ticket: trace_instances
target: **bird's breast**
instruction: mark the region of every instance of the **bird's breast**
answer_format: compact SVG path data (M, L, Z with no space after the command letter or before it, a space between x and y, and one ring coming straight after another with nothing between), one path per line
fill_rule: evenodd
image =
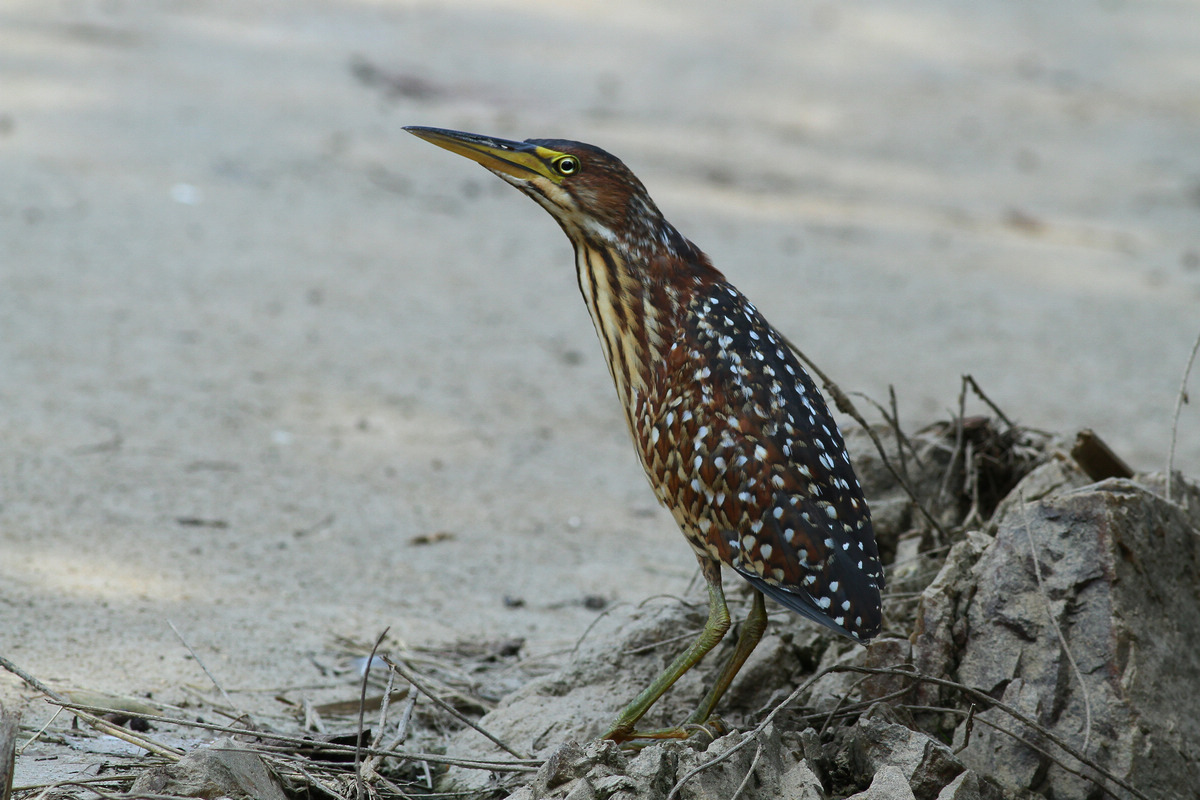
M768 583L811 596L817 607L834 609L844 603L875 604L883 582L868 509L836 425L818 390L783 340L738 291L725 283L695 297L689 304L685 320L644 392L637 397L634 429L640 455L656 494L673 515L698 551Z

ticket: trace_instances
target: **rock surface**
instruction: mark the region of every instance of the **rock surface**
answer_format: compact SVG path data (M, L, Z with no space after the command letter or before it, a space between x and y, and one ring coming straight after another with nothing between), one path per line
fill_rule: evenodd
M803 759L796 734L782 734L773 726L766 726L758 735L730 734L712 742L703 752L681 742L666 742L649 745L634 756L626 757L616 746L606 742L592 742L585 747L571 740L555 749L531 782L512 795L513 800L582 800L586 798L620 798L624 800L649 800L666 797L674 790L681 800L724 800L740 793L746 797L784 797L799 800L825 800L820 779Z
M883 771L893 771L903 779L907 791L918 800L933 800L941 790L964 771L964 767L947 746L925 734L900 724L889 723L872 717L864 717L851 729L846 741L851 743L860 772L878 777Z
M1200 626L1200 506L1192 497L1192 511L1169 503L1146 488L1128 480L1110 480L1031 503L1010 505L998 520L995 541L982 553L971 574L975 592L964 617L966 635L956 679L1021 710L1097 763L1151 796L1170 797L1181 786L1200 787L1200 651L1194 641ZM994 729L976 724L962 756L966 763L993 776L1010 789L1032 789L1061 799L1094 797L1094 782L1066 772L1046 757ZM977 719L1001 726L1052 752L1057 749L998 709L978 712ZM965 722L956 739L965 740Z
M222 738L204 748L193 751L172 765L151 768L138 777L130 792L133 796L144 795L208 798L229 798L233 800L288 800L278 781L259 756L230 738Z
M882 767L876 774L868 790L852 796L846 800L915 800L915 796L901 769L891 765Z

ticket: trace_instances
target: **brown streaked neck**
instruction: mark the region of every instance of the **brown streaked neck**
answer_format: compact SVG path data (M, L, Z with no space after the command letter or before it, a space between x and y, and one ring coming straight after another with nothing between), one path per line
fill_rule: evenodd
M686 318L686 308L696 293L716 284L725 285L724 277L712 267L706 256L663 220L659 231L652 238L643 236L632 243L587 231L564 229L574 245L579 288L590 313L629 426L633 429L638 395L647 396L656 382L656 372L664 368L670 345L684 338L679 322Z

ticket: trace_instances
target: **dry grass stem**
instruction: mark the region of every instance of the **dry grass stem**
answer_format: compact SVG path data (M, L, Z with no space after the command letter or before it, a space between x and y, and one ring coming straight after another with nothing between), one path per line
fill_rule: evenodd
M140 772L120 773L112 772L104 775L89 777L75 777L68 780L24 785L14 787L13 792L30 792L40 790L43 797L50 790L68 786L87 787L110 784L118 785L125 784L131 784L138 776Z
M954 750L956 754L962 751L969 743L971 728L976 722L1011 738L1041 755L1065 771L1079 778L1090 782L1110 797L1118 797L1111 789L1097 783L1095 777L1072 767L1056 757L1049 751L1015 732L985 718L975 716L976 707L973 703L967 711L955 708L906 704L899 707L913 711L935 713L947 713L959 716L966 716L966 734L963 744ZM1131 789L1137 797L1150 800L1146 795ZM1096 770L1097 768L1089 762L1082 762Z
M38 740L49 728L58 717L65 709L58 707L54 712L50 718L45 722L41 728L36 732L23 744L17 750L16 755L21 756L25 749Z
M816 681L838 668L830 667L816 673L795 689L784 699L778 703L754 729L743 736L742 740L720 755L709 761L699 765L691 770L678 780L667 795L666 800L674 800L679 794L683 786L692 778L703 771L712 767L731 757L735 753L750 742L755 740L773 721L778 714L812 686Z
M16 741L18 726L18 715L8 712L0 703L0 800L10 800L15 769Z
M189 652L196 663L217 689L225 700L229 707L238 711L238 716L243 716L237 705L228 694L221 683L217 680L194 649L181 633L172 621L168 619L166 621L168 625L183 645Z
M1148 796L1099 765L1055 733L1017 709L994 698L982 691L956 681L924 675L912 669L862 667L850 665L837 665L826 671L844 671L883 675L907 676L915 680L955 690L965 695L985 707L999 709L1040 735L1080 763L1094 770L1096 774L1131 793L1140 800L1151 800ZM1104 791L1110 791L1092 777L1086 777ZM1051 760L1065 768L1060 759L1048 755ZM1020 742L1034 746L1021 737L1014 735ZM976 722L982 722L982 718L976 717Z
M183 756L183 751L158 742L152 738L126 729L98 717L81 708L71 710L77 717L99 731L123 740L142 749L173 761L179 760ZM64 696L50 688L3 656L0 656L0 666L18 677L29 686L42 694L59 706L70 709L71 705ZM115 711L110 709L105 713L116 713L128 716L136 716L126 711Z
M964 427L966 398L966 384L964 379L960 387L958 414L952 416L955 422L955 442L950 461L943 475L935 502L940 507L944 503L949 492L949 485L961 456L964 464L963 470L964 475L967 471L965 466L966 461L963 455L965 443L965 431Z
M969 745L974 726L976 705L973 702L969 707L965 724L963 741L961 745L953 751L957 754L966 749Z
M744 777L729 800L737 800L749 784L754 774L762 754L762 744L760 740L757 745L755 754L752 759Z
M396 672L393 668L389 668L389 677L386 691L381 702L380 713L377 731L371 745L371 749L382 750L392 750L391 746L383 747L383 739L387 724L388 712L390 705L389 700L392 694ZM373 755L366 760L363 766L363 774L374 778L385 779L377 773L378 765L383 761L382 756ZM415 695L409 694L407 705L410 709L415 706ZM403 719L403 724L407 726L407 719Z
M966 374L962 376L964 382L969 385L975 394L1010 428L1015 428L1016 426L1004 413L983 391L971 374Z
M885 467L893 476L921 514L944 541L948 536L946 530L925 506L915 492L907 479L893 466L879 437L845 393L812 361L786 337L782 337L786 345L807 365L817 374L839 410L855 419L871 439Z
M1189 401L1187 390L1187 384L1200 347L1200 332L1194 343L1181 380L1180 388L1177 394L1172 426L1165 481L1165 499L1170 503L1172 492L1172 483L1178 427L1182 406Z
M364 669L361 683L354 757L354 770L357 798L361 800L366 793L366 787L361 768L364 732L364 724L367 689L371 670L379 647L387 635L389 628L385 628L379 635L375 641L369 655ZM382 706L385 710L392 684L391 678L395 671L389 673L388 691L384 695Z
M870 676L863 676L853 684L838 697L838 700L833 709L826 714L822 725L818 732L818 736L824 736L830 725L848 699L850 694L856 691Z
M701 627L688 630L681 634L671 637L622 651L626 655L635 655L655 650L659 648L680 642L693 640L699 636L702 631Z
M902 698L911 693L911 687L906 687L882 696L866 700L846 704L830 712L822 712L800 715L793 718L799 723L809 723L824 720L822 732L826 729L829 721L835 717L849 717L868 710L873 706L891 700ZM843 700L860 684L857 683L843 695Z
M74 713L119 713L132 718L247 737L271 741L294 748L309 749L317 747L324 751L343 753L352 756L356 745L323 742L297 736L168 717L69 703L64 701L60 705ZM520 759L516 761L453 758L430 753L377 750L365 747L362 752L366 755L375 754L412 761L419 761L501 772L535 772L543 762L535 759Z
M476 731L508 753L518 759L528 759L528 756L523 755L475 722L460 712L438 695L424 683L423 677L399 660L395 662L385 657L385 661L394 668L419 691L426 695L437 705L456 719Z
M1079 684L1084 703L1085 719L1084 741L1082 747L1083 753L1087 752L1090 741L1092 718L1090 695L1080 670L1063 633L1055 618L1051 600L1045 589L1040 564L1032 534L1027 502L1022 491L1019 495L1023 516L1024 528L1029 546L1039 593L1045 604L1048 621L1055 632L1065 655Z
M568 652L574 655L598 623L612 613L628 604L621 603L610 606L597 615L588 625L576 641L574 645ZM647 597L637 604L637 608L642 608L653 600L665 598L671 599L688 608L697 608L698 604L673 594L665 593ZM693 577L693 583L700 573L697 569ZM688 591L693 585L689 584Z
M893 404L892 413L880 403L864 393L855 391L847 394L861 399L873 406L883 419L896 438L896 452L900 473L906 477L910 477L905 454L906 447L913 454L914 460L918 458L915 446L899 426L898 418L894 416L895 408ZM892 388L891 402L894 404L896 399Z

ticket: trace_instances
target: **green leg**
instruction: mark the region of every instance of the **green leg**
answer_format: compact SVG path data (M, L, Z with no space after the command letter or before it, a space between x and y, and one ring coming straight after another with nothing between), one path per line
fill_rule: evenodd
M685 726L702 724L708 720L717 704L763 636L767 623L764 598L761 592L755 590L752 606L740 630L734 652L719 674L715 683L696 709L685 722Z
M701 567L708 586L709 600L709 617L701 634L691 646L672 661L670 665L620 713L609 729L602 737L620 743L639 736L633 728L647 711L679 678L699 662L723 637L730 627L730 618L721 585L720 566L714 562L702 560Z

